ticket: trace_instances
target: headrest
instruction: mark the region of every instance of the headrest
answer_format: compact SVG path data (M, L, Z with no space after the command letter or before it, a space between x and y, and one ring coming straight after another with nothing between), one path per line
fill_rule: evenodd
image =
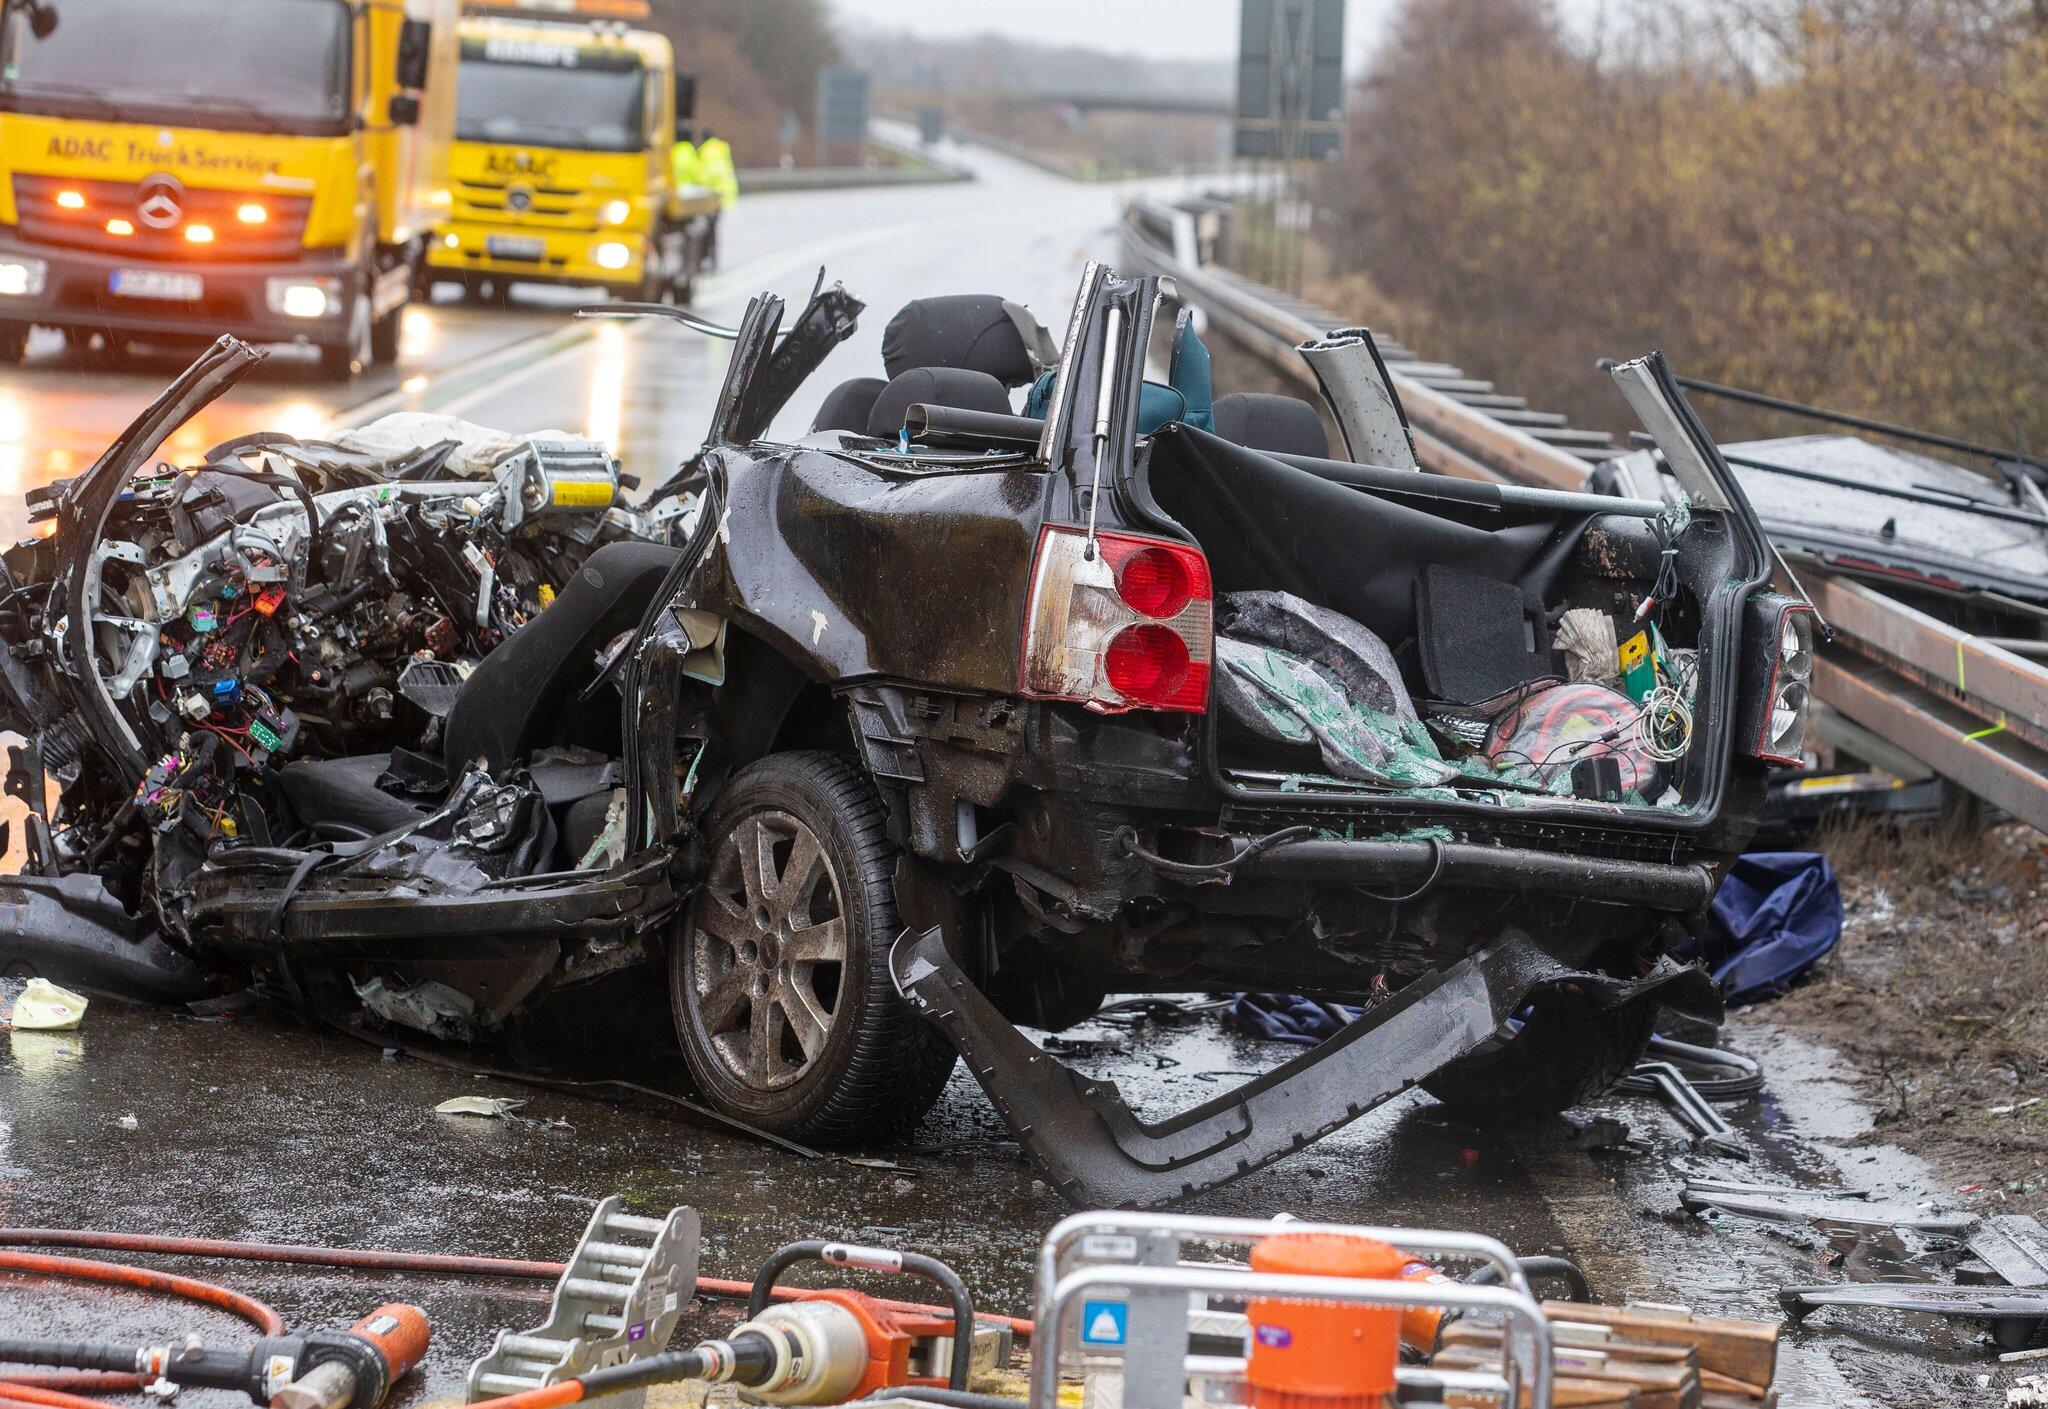
M1213 406L1214 433L1223 439L1252 450L1328 459L1329 446L1327 434L1316 409L1303 401L1281 395L1242 393L1218 398Z
M1022 332L1001 298L993 295L956 295L917 300L905 306L886 327L883 340L883 363L891 379L916 368L951 368L977 371L993 377L1005 388L1028 384L1037 373Z
M868 434L881 439L896 439L903 428L905 415L910 405L923 404L1006 415L1012 412L1008 393L1000 382L986 372L940 367L914 368L892 379L876 400L868 424Z

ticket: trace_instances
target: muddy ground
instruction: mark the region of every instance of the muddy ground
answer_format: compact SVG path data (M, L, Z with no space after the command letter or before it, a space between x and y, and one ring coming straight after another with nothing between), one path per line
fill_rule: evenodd
M2048 838L2022 825L1979 831L1927 831L1895 835L1853 826L1819 838L1842 882L1846 917L1842 945L1809 982L1769 1006L1770 1021L1834 1048L1855 1064L1877 1109L1871 1138L1905 1147L1924 1157L1946 1177L1957 1203L1974 1209L2036 1211L2048 1205Z

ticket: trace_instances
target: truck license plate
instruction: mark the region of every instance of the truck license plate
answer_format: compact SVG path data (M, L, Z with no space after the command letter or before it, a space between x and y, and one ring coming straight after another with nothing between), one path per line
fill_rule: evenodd
M487 253L493 258L529 262L540 262L545 256L545 240L536 237L490 236L486 242Z
M110 289L115 295L136 298L188 302L196 302L204 296L204 282L200 275L178 272L142 269L119 269L110 274Z

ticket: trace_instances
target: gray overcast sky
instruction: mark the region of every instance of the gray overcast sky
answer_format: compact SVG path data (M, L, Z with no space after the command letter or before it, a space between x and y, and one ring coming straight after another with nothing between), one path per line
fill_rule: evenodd
M1145 50L1171 58L1229 58L1236 53L1240 0L830 0L835 12L852 19L934 35L957 36L993 31L1018 37L1119 51ZM1346 39L1355 54L1375 36L1393 0L1350 0Z

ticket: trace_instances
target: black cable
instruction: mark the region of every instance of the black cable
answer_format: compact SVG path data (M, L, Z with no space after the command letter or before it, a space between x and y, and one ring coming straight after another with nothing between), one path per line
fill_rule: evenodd
M126 1373L136 1373L136 1348L91 1343L33 1339L0 1339L0 1363L18 1365Z
M1124 852L1170 878L1203 881L1219 879L1227 883L1242 866L1284 844L1316 835L1318 829L1312 826L1296 825L1265 835L1249 843L1244 850L1222 861L1211 863L1187 863L1174 861L1147 850L1140 845L1136 829L1127 825L1119 830L1117 839Z
M259 471L228 463L208 466L211 471L231 475L271 487L283 489L297 497L308 516L308 581L323 571L320 560L324 549L318 505L310 489L294 476Z
M1556 1256L1540 1255L1516 1258L1517 1263L1525 1278L1532 1280L1555 1278L1566 1283L1569 1301L1589 1303L1593 1300L1589 1282L1582 1269L1568 1259ZM1500 1270L1489 1263L1462 1279L1467 1285L1478 1286L1498 1285L1501 1280Z
M948 1409L1025 1409L1027 1401L994 1395L921 1386L877 1389L859 1402L903 1401L944 1406Z
M1360 886L1356 888L1366 897L1390 905L1398 905L1419 899L1430 891L1442 877L1445 866L1445 849L1440 839L1432 837L1427 839L1433 853L1432 867L1428 876L1417 888L1406 894L1398 896L1384 896Z
M952 1304L954 1324L954 1348L949 1375L949 1389L965 1392L967 1385L975 1323L972 1295L958 1272L939 1260L916 1252L889 1250L898 1270L942 1287ZM748 1302L748 1318L758 1317L765 1310L777 1277L794 1264L814 1259L835 1266L865 1266L869 1264L832 1254L848 1245L816 1239L790 1243L770 1254L757 1273Z

